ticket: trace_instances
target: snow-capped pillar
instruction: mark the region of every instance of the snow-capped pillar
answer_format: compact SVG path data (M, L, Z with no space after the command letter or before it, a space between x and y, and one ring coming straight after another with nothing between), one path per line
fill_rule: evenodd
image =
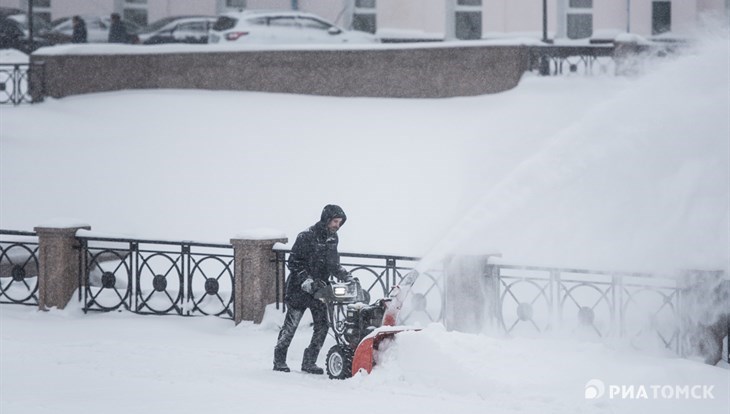
M82 229L91 230L89 225L58 226L57 227L41 226L35 228L39 242L39 267L38 271L39 309L46 310L53 307L63 309L72 297L74 292L78 287L81 258L78 241L75 236L77 230Z
M277 298L276 285L276 254L273 250L273 246L277 243L287 243L288 239L282 235L278 234L273 237L265 235L261 237L253 236L241 236L230 240L234 250L234 318L236 325L243 321L252 321L257 324L262 321L267 304L275 303Z

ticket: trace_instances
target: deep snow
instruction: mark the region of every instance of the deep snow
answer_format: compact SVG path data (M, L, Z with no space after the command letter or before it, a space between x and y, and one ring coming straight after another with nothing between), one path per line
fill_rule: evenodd
M438 100L349 99L212 91L131 91L87 95L14 108L0 107L0 228L26 230L42 223L89 222L95 232L136 235L140 237L224 242L237 235L286 234L292 242L297 232L316 220L323 205L334 201L346 209L349 219L341 234L341 250L424 255L429 263L450 252L501 250L505 261L598 268L667 271L690 267L729 269L730 236L730 74L727 32L707 40L691 53L655 64L645 76L630 78L611 77L524 78L515 90L496 95ZM218 412L235 410L302 413L387 411L398 413L443 412L678 412L727 413L730 406L730 371L662 353L641 353L618 341L603 343L565 337L515 338L447 332L438 324L419 332L403 334L384 351L374 373L339 383L297 372L287 374L271 372L272 349L282 315L271 311L260 327L211 318L145 317L124 313L83 315L77 307L43 313L24 306L0 306L0 413L68 413L92 410L108 412ZM585 399L586 384L593 379L617 385L712 385L714 400L677 400ZM304 323L291 349L289 364L296 369L312 330Z
M508 261L606 269L670 271L686 268L728 269L730 171L727 33L707 41L687 56L667 59L640 78L604 76L545 79L526 76L515 90L495 95L437 100L350 99L239 92L185 91L132 91L76 96L39 105L1 108L0 227L26 230L55 217L71 217L90 224L96 232L128 234L146 238L187 239L222 242L253 228L278 229L290 238L317 219L323 204L340 203L350 217L341 237L341 250L424 256L434 260L449 252L500 250Z
M359 375L345 382L299 373L302 352L311 336L311 328L304 322L290 348L289 363L294 371L288 374L271 371L272 351L282 314L271 311L261 326L245 324L235 327L230 321L212 318L152 317L121 313L85 315L74 305L63 311L40 312L24 306L0 306L1 329L0 411L4 413L69 413L100 411L110 414L136 412L154 413L247 412L318 414L347 412L369 414L375 411L409 414L428 412L497 413L726 413L730 403L730 371L667 355L640 354L617 343L611 346L562 338L506 338L448 332L434 324L419 332L403 333L380 354L379 362L370 375ZM584 399L586 383L593 379L616 385L712 386L712 400L661 399L639 400L613 398ZM329 337L324 350L334 343Z

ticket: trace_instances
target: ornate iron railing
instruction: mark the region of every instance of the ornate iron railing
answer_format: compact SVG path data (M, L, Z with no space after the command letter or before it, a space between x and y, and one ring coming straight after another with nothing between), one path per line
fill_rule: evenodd
M45 65L41 63L35 64L0 64L0 105L5 104L19 105L25 103L32 103L42 101L45 88L44 73ZM36 94L31 94L31 83L37 81L36 86L40 88L40 93ZM33 77L33 82L30 78Z
M372 301L385 297L415 265L420 259L415 257L369 254L347 253L340 253L341 265L359 279L363 288L369 292ZM407 323L416 321L425 322L440 321L443 316L443 270L435 270L422 271L404 305L401 320ZM281 248L275 248L277 265L277 292L282 292L287 273L285 265L290 250ZM277 306L284 300L279 296L277 300Z
M688 327L683 325L688 297L675 280L644 273L609 272L578 269L514 265L492 261L478 270L486 282L485 298L493 323L509 335L564 331L596 338L615 337L628 338L639 347L650 341L682 354ZM97 237L78 235L80 261L78 298L85 312L124 309L141 314L174 315L212 315L232 319L234 315L234 258L232 245L203 243ZM36 233L0 230L0 303L38 305L39 243ZM421 259L415 257L349 253L341 253L341 264L361 281L373 301L385 297ZM444 269L422 271L402 310L401 321L405 323L443 321L447 300L459 300L457 291L445 293ZM283 302L282 294L286 276L286 259L291 250L275 246L277 306Z
M83 302L85 311L109 311L121 308L140 314L210 315L233 319L234 285L233 253L231 245L202 243L86 237L80 239L81 268L79 274L80 298Z
M564 330L585 335L627 337L636 343L659 340L667 348L680 352L680 292L674 280L643 273L628 273L499 264L494 264L488 273L496 277L492 279L498 299L496 317L499 325L508 333L531 331Z
M0 303L7 303L29 305L38 305L38 251L39 247L36 233L18 231L0 230L0 270Z
M572 46L546 45L529 47L529 70L543 75L556 76L568 74L582 74L586 75L605 74L615 74L614 49L613 43L608 45Z

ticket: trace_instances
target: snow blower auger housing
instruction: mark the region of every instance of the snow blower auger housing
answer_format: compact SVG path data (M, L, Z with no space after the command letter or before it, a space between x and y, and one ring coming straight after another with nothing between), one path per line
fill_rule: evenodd
M368 304L370 299L368 292L362 289L358 279L354 278L348 282L334 283L324 286L315 293L315 298L324 302L327 306L328 321L337 343L329 349L326 358L326 371L330 379L347 379L362 368L369 373L374 365L374 353L381 341L409 328L394 327L396 318L404 299L418 274L414 271L404 277L400 285L393 288L387 298L381 299L372 304Z

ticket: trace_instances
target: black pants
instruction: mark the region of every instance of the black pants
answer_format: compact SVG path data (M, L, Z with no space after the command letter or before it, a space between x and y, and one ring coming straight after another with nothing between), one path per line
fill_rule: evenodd
M314 355L318 354L324 344L328 330L328 326L326 310L326 304L317 302L309 307L312 314L314 326L314 330L310 344L308 348ZM286 314L284 323L278 337L276 348L284 350L289 347L302 317L307 308L301 309L297 309L289 306Z

